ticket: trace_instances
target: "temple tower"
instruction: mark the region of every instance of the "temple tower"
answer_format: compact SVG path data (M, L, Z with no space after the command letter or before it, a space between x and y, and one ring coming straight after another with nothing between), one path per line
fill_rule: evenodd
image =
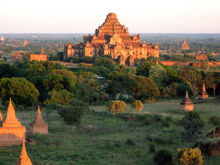
M193 111L194 107L193 103L192 102L189 97L188 92L187 90L186 93L185 97L180 104L180 109L183 111Z
M38 105L38 108L35 120L34 119L33 123L30 124L29 132L35 134L37 133L42 134L48 134L48 124L46 123L45 122L42 117L41 110L40 112L40 108Z
M20 145L25 138L26 131L26 127L22 126L22 125L18 119L17 119L14 108L12 104L11 97L10 99L7 111L6 117L3 123L2 127L0 127L0 146L1 146Z
M185 37L181 47L182 50L189 50L190 48L186 41Z
M17 160L16 165L32 165L32 163L30 159L27 154L25 145L25 141L23 139L23 142L21 154L19 158Z

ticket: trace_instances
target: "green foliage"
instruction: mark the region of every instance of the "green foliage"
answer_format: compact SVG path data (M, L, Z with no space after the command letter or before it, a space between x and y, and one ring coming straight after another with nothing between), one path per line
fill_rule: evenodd
M152 65L156 65L155 64L149 61L142 63L137 66L137 70L135 71L137 71L137 75L141 75L144 76L149 77L150 69Z
M72 130L73 129L73 125L79 125L81 122L82 117L83 117L86 110L88 110L88 107L81 101L74 100L70 106L66 106L59 110L59 113L63 119L65 123L66 123L72 126Z
M156 165L171 165L173 164L173 160L171 152L170 152L166 150L161 150L157 152L156 152L154 157L154 161Z
M200 72L194 69L190 68L191 69L183 69L179 70L179 73L178 71L180 79L184 82L188 82L192 85L191 86L193 93L194 96L197 96L202 82L202 76Z
M209 123L214 125L215 126L220 127L220 116L211 116L209 119Z
M163 88L168 83L169 77L166 70L163 66L159 65L152 65L150 68L149 73L149 77L152 78L157 85L158 87Z
M184 128L187 135L191 138L204 126L204 122L201 118L198 112L186 112L183 119L180 122L180 123Z
M155 144L151 142L150 144L149 142L149 153L154 153L155 151Z
M15 76L16 72L16 70L14 66L7 63L0 63L0 78L10 78L14 76Z
M116 64L114 60L110 58L104 57L99 57L95 59L95 61L94 65L97 66L103 66L107 68L113 68L115 65Z
M73 95L69 92L66 90L64 89L59 91L53 90L52 91L48 93L49 97L50 98L45 101L44 100L44 104L56 104L65 105L69 105L73 97Z
M78 98L82 100L91 104L92 103L97 103L104 100L107 100L108 98L104 91L103 90L100 85L100 82L95 78L87 78L83 80L82 81L82 82L78 84L76 91L76 94Z
M0 89L1 97L3 102L8 101L10 97L11 97L15 104L18 105L24 105L29 106L37 102L39 94L38 90L35 87L32 83L24 78L2 78L0 81Z

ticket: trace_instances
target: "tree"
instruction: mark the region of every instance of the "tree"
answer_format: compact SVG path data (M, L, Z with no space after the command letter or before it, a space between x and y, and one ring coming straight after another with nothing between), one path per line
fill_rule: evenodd
M182 80L184 82L188 82L192 85L191 86L194 96L197 96L200 88L199 87L201 86L202 82L202 76L200 72L194 69L190 69L192 68L188 69L183 69L179 70L179 76Z
M66 90L65 89L58 91L54 90L48 93L48 94L50 98L45 101L44 104L55 104L66 105L70 104L71 101L73 97L73 95L69 92Z
M152 78L159 88L162 88L167 85L169 78L169 77L166 70L163 66L159 65L153 65L150 67L149 76L151 78Z
M214 131L213 132L215 138L215 133L216 127L219 128L220 128L220 116L213 116L209 118L209 123L215 126Z
M157 152L156 152L154 157L154 161L156 165L172 165L173 163L172 156L171 152L170 152L166 150L161 150Z
M140 100L136 100L131 104L132 106L132 108L139 112L140 111L142 110L144 106L142 102Z
M114 100L116 101L112 101L107 105L106 110L109 111L110 111L116 114L117 113L124 112L124 111L126 107L126 103L124 101L118 100Z
M95 59L95 61L94 65L97 66L103 66L107 68L113 68L115 65L116 64L114 60L110 58L104 57L99 57Z
M200 117L199 113L197 112L186 112L184 117L183 118L180 122L180 123L184 128L187 135L191 138L197 133L200 129L201 128L204 126L204 122Z
M4 63L0 64L0 78L7 78L5 77L10 78L14 76L15 76L16 71L14 66L7 63Z
M70 106L65 106L58 111L61 117L63 118L64 122L70 125L71 125L71 128L73 132L74 126L75 124L76 126L80 124L85 111L89 109L88 108L82 101L74 100L71 104Z
M137 66L137 70L135 71L137 71L137 75L141 75L144 76L149 77L149 72L152 65L156 65L155 64L149 61L142 63Z
M177 164L180 165L202 165L203 163L203 157L201 153L201 150L198 148L181 148L177 150Z
M0 81L0 89L1 97L3 102L8 101L9 98L11 97L15 104L20 105L25 105L29 106L36 102L37 102L39 94L39 93L35 86L29 81L24 78L2 78Z

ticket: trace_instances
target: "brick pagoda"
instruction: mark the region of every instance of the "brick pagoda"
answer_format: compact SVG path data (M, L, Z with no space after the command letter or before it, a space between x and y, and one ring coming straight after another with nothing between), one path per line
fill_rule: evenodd
M187 90L186 93L185 97L180 104L180 109L183 111L193 111L194 107L193 103L192 102L189 97L188 92Z
M42 134L48 134L48 124L46 123L45 122L42 117L41 110L40 112L40 108L38 105L38 108L35 120L34 119L33 123L30 124L29 132L35 134L37 133Z
M208 95L209 96L207 92L206 93L206 88L204 83L203 86L201 94L198 96L198 98L203 100L208 99Z
M15 111L11 101L11 99L10 99L7 111L6 117L3 123L2 127L0 127L0 146L1 146L20 145L25 138L26 131L26 127L22 126L22 125L18 119L16 117Z

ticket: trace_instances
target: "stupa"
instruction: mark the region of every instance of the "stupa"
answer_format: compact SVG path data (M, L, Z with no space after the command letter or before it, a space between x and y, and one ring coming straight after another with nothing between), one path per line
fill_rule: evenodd
M38 105L38 108L35 120L34 119L33 123L30 124L29 133L30 133L37 134L35 133L44 134L48 134L48 124L46 123L45 122L42 117L41 110L40 112L40 108Z
M184 41L181 46L181 49L185 50L189 50L190 48L186 41L185 37L184 40Z
M22 144L22 142L25 138L26 131L26 127L22 126L22 125L18 119L16 117L15 111L10 98L10 99L7 111L6 117L2 125L2 127L0 127L0 146L5 146L18 145Z
M188 92L187 90L186 93L185 97L180 104L180 109L183 111L193 111L194 107L193 103L192 102L189 97Z
M202 92L198 97L198 98L203 100L207 99L209 95L208 94L206 91L205 84L203 84Z
M23 141L23 144L21 154L19 158L17 160L16 165L32 165L32 163L30 159L27 154L25 145L25 141Z

